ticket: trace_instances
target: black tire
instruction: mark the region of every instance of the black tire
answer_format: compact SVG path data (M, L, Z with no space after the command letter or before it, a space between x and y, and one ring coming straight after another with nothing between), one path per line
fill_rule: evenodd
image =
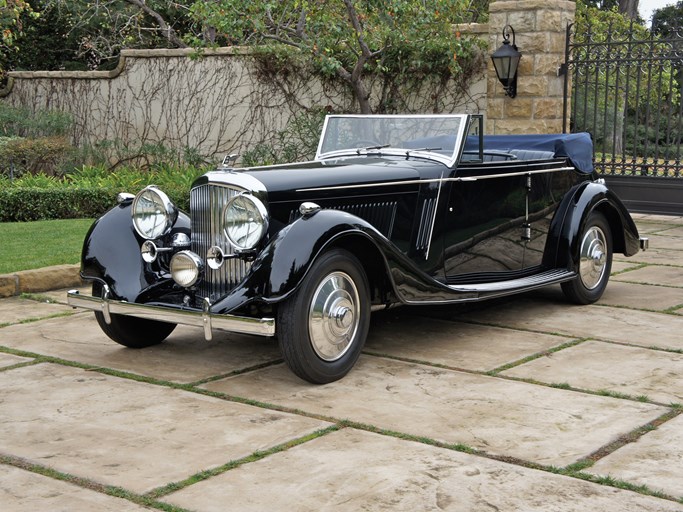
M604 215L595 211L590 213L581 235L578 274L574 280L562 283L562 289L566 297L573 302L584 305L593 303L600 299L604 292L609 279L612 263L613 250L611 229Z
M112 340L126 347L138 349L144 348L159 344L165 340L175 328L176 324L151 320L135 317L115 314L111 314L111 323L107 324L102 313L96 311L95 316L98 323L103 332ZM92 292L94 296L101 296L102 292L102 288L100 283L94 282Z
M359 260L349 252L341 249L334 249L325 253L315 261L298 290L278 307L277 316L278 341L284 360L293 373L310 383L321 384L335 381L345 376L355 364L365 343L370 321L370 307L368 279Z

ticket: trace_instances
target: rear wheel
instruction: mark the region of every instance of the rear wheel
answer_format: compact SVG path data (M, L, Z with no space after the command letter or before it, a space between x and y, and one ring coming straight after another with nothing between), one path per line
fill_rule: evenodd
M370 316L369 290L368 279L361 264L355 256L345 250L335 249L322 255L312 266L299 289L278 308L278 338L283 358L291 370L299 377L312 383L321 384L338 380L348 373L359 357L368 332Z
M582 235L579 259L578 276L573 280L562 284L562 290L569 299L578 304L588 304L593 303L600 299L607 285L611 270L613 252L611 231L608 223L604 215L598 212L592 212L588 218Z
M165 340L175 328L176 324L163 322L123 315L111 314L111 323L107 323L102 313L95 311L95 317L100 327L105 334L114 341L129 348L144 348L159 344ZM102 287L100 283L94 282L92 289L93 296L102 296Z

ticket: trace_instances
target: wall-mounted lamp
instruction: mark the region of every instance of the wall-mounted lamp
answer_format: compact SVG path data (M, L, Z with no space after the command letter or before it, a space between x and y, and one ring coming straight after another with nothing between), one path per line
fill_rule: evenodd
M515 34L513 29L510 25L506 25L503 29L503 43L491 56L496 73L498 78L505 90L505 94L513 99L516 95L517 81L517 71L519 62L522 55L515 44ZM510 43L510 34L512 34L512 43Z

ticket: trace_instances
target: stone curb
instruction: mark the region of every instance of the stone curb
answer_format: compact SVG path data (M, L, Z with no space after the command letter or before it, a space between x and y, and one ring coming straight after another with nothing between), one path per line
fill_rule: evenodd
M59 265L37 269L20 271L13 273L0 275L0 298L14 296L26 293L43 292L58 289L82 286L82 281L79 274L80 268L79 264L71 265Z

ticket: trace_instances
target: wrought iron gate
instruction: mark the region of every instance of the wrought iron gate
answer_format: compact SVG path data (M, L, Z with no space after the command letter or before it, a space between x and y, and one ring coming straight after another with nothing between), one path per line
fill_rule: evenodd
M578 34L571 24L567 29L565 64L562 69L565 73L564 130L573 132L588 131L594 139L596 168L624 200L632 211L683 214L683 30L679 27L670 27L664 35L654 36L654 30L645 38L642 30L618 30L610 26L608 30L595 31L592 26Z

